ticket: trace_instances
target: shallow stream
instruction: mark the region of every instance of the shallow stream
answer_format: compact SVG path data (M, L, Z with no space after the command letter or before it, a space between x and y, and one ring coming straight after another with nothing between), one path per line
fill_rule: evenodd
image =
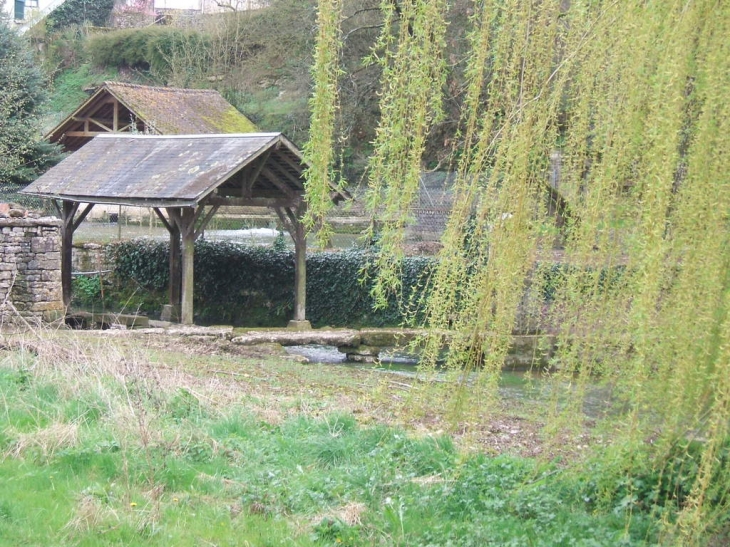
M358 369L371 369L382 373L415 378L417 374L418 357L404 352L392 351L381 352L379 364L358 363L347 361L344 353L340 353L335 346L307 345L304 346L292 346L284 348L289 353L306 357L310 363ZM568 392L572 386L565 382L556 383L553 378L539 372L531 370L518 371L506 370L501 374L499 392L503 400L525 402L548 403L552 398L552 391L557 388ZM608 387L596 383L588 387L583 406L584 414L590 418L599 418L611 410L611 395Z

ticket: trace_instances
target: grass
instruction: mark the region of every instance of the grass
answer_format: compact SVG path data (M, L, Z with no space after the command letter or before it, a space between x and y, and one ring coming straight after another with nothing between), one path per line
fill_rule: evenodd
M396 390L405 382L389 385L384 376L362 371L302 365L291 360L252 353L238 354L214 339L194 338L162 341L159 336L96 335L49 331L40 335L4 336L0 358L0 545L460 545L651 545L658 527L652 516L617 504L598 503L586 478L544 461L507 454L492 456L464 448L462 437L441 433L442 424L409 416L407 400Z
M109 68L99 71L91 67L90 63L83 63L77 67L60 72L53 82L53 87L48 107L50 113L44 124L44 130L48 131L62 121L64 117L70 114L89 98L89 93L84 89L100 85L105 81L114 80L118 77L118 71L114 68Z

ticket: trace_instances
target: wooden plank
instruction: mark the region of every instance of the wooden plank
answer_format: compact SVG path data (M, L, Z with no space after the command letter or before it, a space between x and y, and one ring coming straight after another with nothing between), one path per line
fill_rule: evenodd
M301 174L304 170L305 166L299 163L295 162L289 158L286 150L277 150L277 159L281 159L293 169Z

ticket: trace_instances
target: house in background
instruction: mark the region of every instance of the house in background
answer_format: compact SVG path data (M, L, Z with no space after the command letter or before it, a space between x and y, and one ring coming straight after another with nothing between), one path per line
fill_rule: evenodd
M47 15L54 9L64 3L65 0L7 0L3 3L0 3L5 16L9 18L10 22L16 26L20 32L25 32L34 23L40 20Z
M269 0L152 0L155 12L163 12L161 13L180 11L204 13L214 13L251 10L263 8L269 5Z

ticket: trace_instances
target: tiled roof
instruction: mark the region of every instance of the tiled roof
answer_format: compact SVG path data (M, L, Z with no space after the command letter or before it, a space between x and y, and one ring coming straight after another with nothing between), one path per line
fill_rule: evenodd
M104 87L138 116L162 135L214 133L248 133L257 131L256 126L227 101L216 90L188 89L144 86L117 82L104 82Z
M280 133L268 133L168 136L110 133L95 137L86 145L72 154L28 186L23 193L52 198L76 201L162 207L169 206L192 206L226 183L234 190L240 188L242 179L236 175L244 169L255 164L257 158L263 158L264 164L250 192L252 198L284 199L303 195L304 189L301 173L304 168L297 149Z
M68 151L74 151L82 147L95 135L107 132L124 132L167 135L194 134L250 133L258 131L254 124L214 90L183 89L145 86L115 82L105 82L82 104L45 136L49 141L59 143Z

